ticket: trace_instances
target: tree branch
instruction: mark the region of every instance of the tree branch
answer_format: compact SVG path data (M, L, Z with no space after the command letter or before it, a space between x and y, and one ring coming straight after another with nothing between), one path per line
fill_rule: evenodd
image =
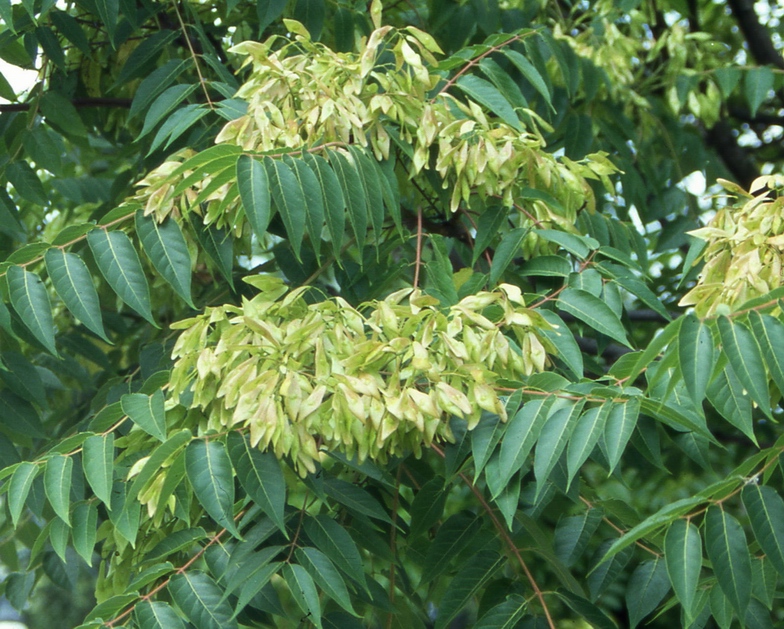
M71 104L77 108L104 107L127 108L131 108L132 99L126 98L94 97L85 97L83 98L74 98L70 100ZM32 105L31 103L12 103L8 104L0 104L0 113L11 112L21 112L28 111Z
M773 43L768 29L760 23L759 18L754 9L754 2L750 0L728 0L728 4L744 36L752 55L759 64L766 65L772 65L784 70L784 58L776 49Z

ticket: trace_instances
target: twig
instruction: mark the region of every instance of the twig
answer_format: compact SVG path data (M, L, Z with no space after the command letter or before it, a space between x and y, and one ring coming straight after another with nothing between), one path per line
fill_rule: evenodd
M215 108L212 102L207 89L206 82L201 72L200 66L185 25L177 5L177 0L172 0L173 5L185 40L191 55L201 86L203 90L209 107L213 110Z
M413 287L418 289L421 263L422 243L422 210L420 206L417 210L417 232L416 249L415 272Z

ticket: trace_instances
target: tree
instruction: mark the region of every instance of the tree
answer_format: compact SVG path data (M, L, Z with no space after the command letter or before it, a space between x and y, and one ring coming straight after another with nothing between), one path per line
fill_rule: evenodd
M1 540L5 596L20 610L49 581L66 589L90 581L97 601L81 627L544 627L613 626L766 627L782 617L777 579L784 576L784 512L779 421L784 380L782 301L782 102L781 9L767 3L494 1L328 2L321 0L176 3L89 1L61 4L0 1L0 57L18 67L39 67L40 81L23 97L0 79L3 190L0 194L0 380Z

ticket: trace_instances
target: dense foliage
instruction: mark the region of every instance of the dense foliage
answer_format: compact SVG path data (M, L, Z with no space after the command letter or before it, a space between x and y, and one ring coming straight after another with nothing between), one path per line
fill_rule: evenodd
M38 610L53 588L94 591L96 602L80 627L232 629L238 627L636 627L772 627L784 617L778 580L784 577L781 400L784 389L784 197L782 12L769 3L688 1L413 0L404 2L78 0L0 1L0 58L21 68L38 67L39 82L21 96L0 76L0 192L0 559L5 597L18 609Z

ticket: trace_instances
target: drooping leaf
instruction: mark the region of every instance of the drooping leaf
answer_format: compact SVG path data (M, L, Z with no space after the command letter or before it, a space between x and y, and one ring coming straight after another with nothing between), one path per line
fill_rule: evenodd
M767 376L760 348L750 330L744 325L723 316L718 318L718 327L724 351L728 357L731 368L755 402L759 405L761 410L770 416L770 397L767 384Z
M183 429L175 433L164 442L157 446L149 457L139 473L135 476L127 494L128 500L133 500L144 488L147 483L160 472L163 464L174 456L193 438L190 429Z
M599 629L617 629L615 622L600 608L585 598L567 589L562 588L557 591L558 596L574 611L580 615L585 620L589 621L592 627Z
M48 294L41 278L19 266L14 265L9 268L6 274L12 305L25 325L35 337L50 353L57 355L55 344L55 335L54 324Z
M305 231L306 215L305 194L298 179L290 167L280 160L265 158L264 163L268 176L271 193L275 206L283 221L289 242L296 257L300 259L301 246Z
M270 185L266 169L260 161L246 155L241 155L236 163L236 171L238 187L243 206L252 230L258 239L262 239L266 232L271 216Z
M554 534L554 547L555 555L568 567L572 567L582 555L590 540L602 521L603 513L599 508L591 508L579 515L563 518L559 521Z
M435 537L428 548L424 561L424 568L421 579L422 583L427 583L444 573L457 555L468 547L475 538L481 527L481 522L475 517L466 513L458 513L448 518L440 527Z
M74 548L79 555L83 558L88 565L92 565L93 552L97 537L98 507L96 502L93 501L89 502L82 502L74 506L72 521L72 535Z
M525 598L517 594L510 594L503 602L496 605L483 614L474 626L475 629L514 629L525 612L527 608L527 602Z
M615 469L636 426L640 408L640 398L634 397L622 403L613 403L606 422L604 432L604 442L610 473Z
M602 300L583 290L571 288L567 288L558 296L558 304L561 309L575 317L597 331L615 340L625 346L631 347L626 337L626 332L623 325L616 315Z
M145 629L185 629L185 625L182 619L169 604L163 601L159 601L141 600L134 607L134 616L139 626Z
M285 163L289 165L297 180L302 191L305 204L305 221L311 245L318 261L320 254L321 238L324 221L324 200L319 181L316 175L307 162L286 156Z
M694 403L700 405L705 396L707 387L710 380L715 362L713 340L709 328L692 313L685 317L681 325L678 337L678 351L681 369L686 387Z
M97 265L104 277L120 299L149 322L155 325L151 310L149 288L137 253L129 237L123 231L110 231L103 229L95 229L88 234L87 239Z
M262 452L257 448L251 447L249 443L245 437L236 432L231 432L228 439L228 445L230 456L236 470L237 476L243 488L253 500L273 521L282 532L287 535L285 526L284 513L286 490L285 480L278 460L271 452Z
M342 570L355 581L366 588L366 580L361 556L355 542L345 529L329 516L323 515L317 515L313 517L304 518L303 529L312 542Z
M521 246L529 230L525 228L515 228L504 236L495 251L492 262L489 278L489 283L494 286L511 263L515 256L519 255Z
M670 589L670 585L664 560L659 558L641 563L633 573L626 588L626 600L629 616L630 628L634 629L640 622L644 618L655 609Z
M712 563L719 586L740 617L745 615L751 596L752 572L748 546L742 526L737 520L720 506L710 506L705 519L705 537L707 554Z
M7 497L10 512L13 526L16 528L33 482L40 471L40 466L35 463L29 461L25 461L18 464L11 477Z
M295 601L302 611L317 628L321 629L322 625L321 620L321 607L316 586L308 572L301 566L297 564L286 564L283 569L283 576Z
M499 472L501 476L500 485L505 486L516 472L523 466L541 433L542 427L547 419L549 409L552 403L553 397L544 397L525 402L522 407L508 422L501 444L499 458Z
M582 465L586 461L605 432L605 427L610 410L614 406L608 402L597 407L591 408L580 416L576 423L567 447L567 467L569 479L567 487L569 486Z
M328 151L329 161L340 185L348 211L349 220L355 235L356 242L361 251L364 246L366 236L368 220L368 214L367 201L362 183L356 168L342 153L335 151Z
M7 429L17 433L31 437L38 438L46 436L39 414L30 403L5 388L0 393L0 423Z
M521 73L530 83L543 98L548 105L552 108L550 92L541 74L536 68L528 59L518 52L509 48L505 48L503 52Z
M782 349L784 345L784 326L778 319L766 314L761 314L753 309L749 314L749 319L752 331L764 357L765 362L772 377L780 392L784 392L784 353Z
M333 256L339 261L343 242L345 227L346 204L340 182L330 164L322 156L306 153L303 160L309 165L318 180L324 208L326 213L326 227L332 244Z
M69 456L57 454L47 459L44 475L44 486L46 495L55 513L65 522L70 524L70 515L71 489L73 470L73 459Z
M612 539L603 541L594 555L592 564L593 566L586 579L590 595L591 601L596 601L601 594L614 582L624 569L633 555L633 547L629 546L616 554L608 561L602 561L602 559L613 543Z
M426 531L437 523L441 519L446 502L447 493L444 489L444 483L442 478L436 477L427 482L417 491L411 504L410 512L411 516L410 529L409 533L412 539Z
M324 490L327 495L344 506L361 514L384 522L391 523L390 517L377 500L369 493L360 487L337 478L328 477L324 481Z
M234 535L240 537L233 520L234 494L234 485L231 462L224 443L216 440L199 439L191 441L187 447L185 453L186 472L198 500L210 517Z
M570 403L556 410L549 415L541 431L536 447L534 462L534 474L537 481L536 496L539 496L549 478L549 476L565 449L584 405L584 400L574 403Z
M201 571L188 571L175 574L171 579L167 587L174 601L197 629L236 629L238 625L234 619L231 607L227 601L222 600L222 591L210 576Z
M143 128L137 139L137 141L148 134L186 98L198 88L198 84L178 84L167 88L155 98L149 107L146 112Z
M109 342L104 329L99 299L92 281L92 277L85 263L77 254L66 252L61 248L52 247L46 251L45 258L46 268L55 290L72 314L89 329L103 339Z
M96 495L107 507L111 509L111 498L113 483L114 459L114 434L110 432L103 435L95 435L88 437L82 445L83 455L83 466L86 479Z
M754 117L762 103L767 99L770 92L773 88L774 80L773 72L769 67L763 66L752 68L747 70L744 77L744 94L750 110L750 115Z
M486 80L471 74L465 74L458 79L455 85L468 96L478 103L484 106L514 129L519 131L523 130L519 119L512 106L496 87Z
M145 217L140 209L136 214L135 220L137 233L144 249L155 268L189 306L195 308L191 298L191 261L186 241L178 224L174 219L168 218L159 224L152 216Z
M133 422L150 435L162 442L166 440L166 424L163 392L159 389L152 395L145 395L141 393L125 394L121 399L122 410Z
M677 519L669 528L665 537L664 548L667 571L674 590L685 611L687 618L694 618L694 606L702 564L702 541L698 528L690 522L684 519Z
M298 560L320 588L324 592L344 609L353 615L357 615L352 605L349 593L343 578L331 560L318 549L310 547L298 548L295 554Z
M506 560L493 550L482 550L469 559L449 584L442 598L435 624L435 629L445 629L456 616L469 602L480 588L484 586L502 566Z
M784 579L784 501L774 489L768 486L762 486L755 483L747 483L741 493L742 500L748 514L754 534L766 556L777 570L780 576Z

